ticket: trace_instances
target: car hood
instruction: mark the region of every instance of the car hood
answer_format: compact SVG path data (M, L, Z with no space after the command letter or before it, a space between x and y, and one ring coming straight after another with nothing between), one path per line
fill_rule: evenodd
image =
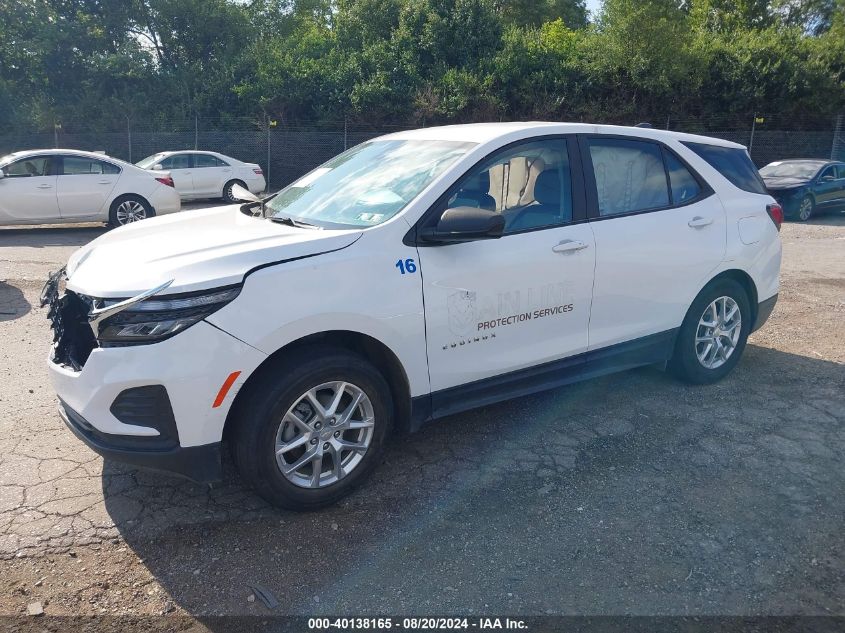
M777 190L790 189L808 185L811 179L807 179L792 177L770 177L768 178L764 178L764 182L768 190Z
M242 214L238 205L222 207L190 211L148 219L110 231L75 252L67 262L67 287L75 292L101 298L130 297L172 280L173 282L164 294L194 291L240 283L247 272L257 267L346 248L361 236L361 230L327 230L293 227Z

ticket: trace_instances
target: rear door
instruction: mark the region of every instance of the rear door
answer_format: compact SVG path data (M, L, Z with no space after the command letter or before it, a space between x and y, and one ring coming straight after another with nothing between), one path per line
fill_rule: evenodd
M83 156L63 155L61 159L61 168L58 175L57 194L61 217L71 221L94 217L102 214L104 207L121 174L120 168L109 162Z
M222 195L224 180L226 176L226 172L231 173L231 168L222 161L209 154L195 153L193 156L193 171L194 189L197 196L218 197Z
M590 216L596 243L595 281L589 332L591 350L670 331L679 327L693 298L723 258L726 248L726 218L722 204L706 183L674 152L656 141L631 137L585 135L580 138Z
M3 168L4 178L0 179L0 221L6 224L47 222L59 219L56 185L57 178L55 169L56 157L51 155L25 157L13 162Z

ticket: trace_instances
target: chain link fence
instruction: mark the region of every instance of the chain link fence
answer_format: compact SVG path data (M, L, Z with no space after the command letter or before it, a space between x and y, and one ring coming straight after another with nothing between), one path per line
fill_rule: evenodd
M264 171L270 189L280 188L346 149L376 136L415 127L411 125L384 125L372 126L349 122L284 124L280 121L247 119L217 120L197 118L193 120L131 123L124 130L100 131L81 129L79 125L67 130L58 125L51 131L0 131L0 155L18 150L55 147L99 151L130 162L136 162L149 155L160 151L194 149L214 151L245 161L259 164ZM669 118L657 127L718 137L746 145L758 167L775 160L789 158L826 158L845 160L845 117L840 115L825 123L814 122L812 129L796 129L800 121L780 121L773 117L755 115L747 117L747 125L727 125L717 120Z

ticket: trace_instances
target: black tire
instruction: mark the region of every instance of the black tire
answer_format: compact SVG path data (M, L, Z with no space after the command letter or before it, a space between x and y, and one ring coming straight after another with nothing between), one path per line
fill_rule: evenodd
M228 435L235 463L243 478L268 502L279 507L296 510L311 510L333 504L354 490L380 461L385 439L392 425L393 410L390 388L380 372L364 359L345 350L321 345L299 349L287 355L284 359L268 368L239 395L237 408L234 412L233 427ZM283 474L276 460L275 449L276 435L284 415L304 393L317 386L331 381L345 381L357 386L366 394L373 406L374 427L369 447L358 465L340 480L318 488L306 488L296 485Z
M243 181L237 180L231 180L224 185L222 199L226 202L231 203L235 203L240 201L233 196L232 189L233 185L237 184L246 189L246 185Z
M155 216L155 211L148 201L140 196L132 194L128 194L116 198L111 205L109 213L109 226L116 227L131 223L138 220L132 220L128 222L121 221L121 206L127 203L134 203L142 207L144 217L138 219L146 219Z
M815 212L815 203L813 197L809 195L806 195L799 205L799 209L795 216L795 219L801 222L806 222L812 217Z
M686 382L693 384L709 384L719 380L729 373L738 362L744 350L751 327L752 310L747 292L739 282L725 278L712 282L702 290L693 302L686 315L677 337L673 356L669 363L669 370L677 377ZM721 366L709 369L700 361L696 352L696 339L700 320L704 314L706 308L714 301L722 297L728 297L734 300L739 308L741 320L739 337L732 352Z

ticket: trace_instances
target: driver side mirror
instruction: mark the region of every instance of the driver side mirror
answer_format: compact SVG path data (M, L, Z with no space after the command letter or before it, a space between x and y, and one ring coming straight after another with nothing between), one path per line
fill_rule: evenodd
M6 178L5 177L5 171L2 169L0 169L0 179Z
M833 174L825 174L820 178L820 182L831 182L835 180Z
M422 241L434 244L440 243L444 244L455 243L484 239L496 239L502 236L505 226L505 219L501 214L481 208L463 206L446 209L435 227L428 227L420 230L419 235Z
M163 169L163 165L160 163L153 165L152 169L158 171L164 170Z

